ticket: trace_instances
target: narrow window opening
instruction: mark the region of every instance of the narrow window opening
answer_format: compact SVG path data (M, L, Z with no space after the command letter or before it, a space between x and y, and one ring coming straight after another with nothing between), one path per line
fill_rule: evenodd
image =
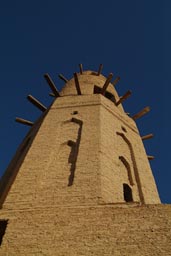
M78 114L78 111L74 111L73 110L72 115L74 115Z
M115 103L116 102L115 98L113 94L107 91L106 91L104 96L110 100ZM99 87L95 85L94 88L94 94L100 94L102 89L102 88Z
M100 94L101 92L101 88L95 85L94 88L94 94Z
M0 220L0 246L1 246L3 239L3 237L5 233L8 222L7 220Z
M115 99L112 93L106 91L105 93L105 97L112 101L113 102L115 102Z
M121 129L125 132L127 132L126 128L122 126L121 125Z
M132 190L129 185L124 183L123 186L124 200L127 202L132 202L133 200L132 194Z

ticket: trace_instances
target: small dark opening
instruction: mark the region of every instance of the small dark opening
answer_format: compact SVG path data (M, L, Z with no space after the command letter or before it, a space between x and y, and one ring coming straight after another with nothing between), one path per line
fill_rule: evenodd
M4 236L8 221L6 220L0 220L0 246L1 246L3 238L3 236Z
M115 98L113 94L107 91L106 91L104 96L110 100L115 103L116 102ZM100 94L102 89L102 88L99 87L95 85L94 88L94 94Z
M121 127L124 132L127 132L126 128L122 126Z
M128 184L123 184L124 199L126 202L132 202L133 200L132 194L132 190Z
M113 102L115 102L115 99L112 93L106 91L105 93L105 97L112 101Z
M102 89L102 88L99 87L95 85L94 88L94 94L100 94Z
M74 111L73 110L72 115L74 115L78 114L78 111Z

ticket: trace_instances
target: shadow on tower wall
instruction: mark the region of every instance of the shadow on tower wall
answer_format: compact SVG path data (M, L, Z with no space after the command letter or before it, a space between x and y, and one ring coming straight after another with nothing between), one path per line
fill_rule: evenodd
M72 186L74 181L76 166L76 165L79 149L81 139L81 135L82 131L83 121L80 120L75 118L73 118L72 117L71 122L73 122L79 125L78 133L77 137L76 142L75 142L71 140L68 141L68 146L72 147L71 148L71 151L68 159L68 163L72 164L71 165L70 169L70 173L68 181L68 186Z

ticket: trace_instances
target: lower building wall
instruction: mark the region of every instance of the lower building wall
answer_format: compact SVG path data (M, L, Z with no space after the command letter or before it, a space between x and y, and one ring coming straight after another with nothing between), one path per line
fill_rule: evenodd
M162 256L167 256L171 255L171 205L151 205L141 206L133 204L127 205L103 205L87 207L65 207L61 208L53 207L46 209L26 209L14 211L5 211L1 210L0 215L0 220L7 219L8 223L0 248L0 256L18 256L22 255L26 256L39 255L58 255L62 256L67 255L111 255L130 256L134 255L145 256L149 255L153 256L158 255Z

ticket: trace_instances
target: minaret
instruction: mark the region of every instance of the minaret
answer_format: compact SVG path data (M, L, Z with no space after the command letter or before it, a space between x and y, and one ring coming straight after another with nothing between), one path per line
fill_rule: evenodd
M106 78L101 74L102 64L97 72L89 71L84 71L80 64L80 73L74 73L74 77L69 81L61 74L60 78L65 81L65 85L60 93L48 74L45 74L45 78L52 91L51 95L54 99L53 103L47 108L31 95L27 97L29 101L41 110L42 114L36 122L32 122L19 118L15 120L32 127L20 146L1 180L0 187L0 203L1 207L0 214L0 255L115 255L165 255L169 255L170 246L164 243L171 243L171 232L168 228L171 223L171 207L160 204L160 200L149 163L153 157L147 155L143 145L143 140L151 138L152 134L141 136L134 121L150 111L148 106L138 113L131 116L123 110L122 102L131 95L131 91L126 92L123 96L119 97L115 89L116 85L119 81L119 77L114 77L111 72ZM155 250L149 242L148 237L149 235L152 243L160 239L159 254L155 254ZM156 232L159 226L163 228L160 234ZM128 254L123 254L124 250Z

